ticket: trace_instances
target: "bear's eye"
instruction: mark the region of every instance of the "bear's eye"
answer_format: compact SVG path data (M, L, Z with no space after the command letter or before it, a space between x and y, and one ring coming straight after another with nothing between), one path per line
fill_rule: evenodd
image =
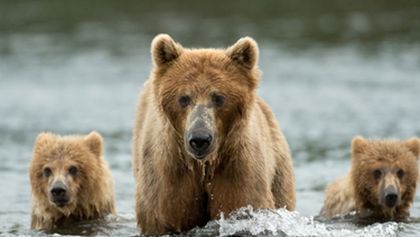
M68 171L70 173L68 174L75 175L79 172L78 171L77 167L73 166L71 166Z
M379 179L380 178L382 174L381 170L377 169L373 171L373 175L375 179Z
M403 170L401 169L400 168L397 172L398 179L399 177L400 179L404 177L405 174Z
M212 97L212 101L214 105L214 106L219 107L223 106L225 98L223 96L219 95L213 95Z
M181 107L185 108L186 107L190 104L191 100L192 99L188 96L181 96L178 101L181 106Z
M52 174L52 170L50 168L46 167L45 169L44 167L43 174L45 177L50 177Z

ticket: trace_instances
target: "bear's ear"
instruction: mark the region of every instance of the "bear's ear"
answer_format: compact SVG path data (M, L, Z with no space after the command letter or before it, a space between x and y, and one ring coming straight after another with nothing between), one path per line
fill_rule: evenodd
M39 136L36 137L35 144L37 145L41 145L45 143L46 143L51 140L54 136L53 134L47 132L43 132L37 135Z
M355 154L360 154L364 152L366 148L367 144L367 142L364 138L360 136L357 136L352 139L352 153Z
M98 133L94 131L93 131L85 137L85 143L88 147L90 151L96 155L97 157L101 157L102 155L102 151L103 147L102 146L103 140L102 136Z
M411 138L405 141L406 145L409 149L417 158L418 160L420 153L420 139L418 138Z
M157 67L162 67L167 65L179 57L183 49L181 45L175 42L169 35L165 34L158 34L153 40L151 46L151 52L153 60L154 65Z
M257 43L251 38L249 37L245 37L240 39L235 43L235 44L226 50L226 53L231 59L233 61L239 65L247 69L253 69L256 65L258 60L258 56L259 52Z
M50 143L51 145L52 141L57 140L57 136L51 133L45 132L43 132L39 134L35 140L34 147L35 152L40 152L43 148L44 147L51 147Z

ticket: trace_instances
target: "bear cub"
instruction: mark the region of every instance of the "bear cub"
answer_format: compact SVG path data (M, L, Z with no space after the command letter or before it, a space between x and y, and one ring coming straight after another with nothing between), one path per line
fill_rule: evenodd
M47 230L57 228L70 221L87 220L101 218L109 214L115 214L114 193L114 182L106 161L102 156L103 144L101 135L95 132L91 132L88 136L60 136L49 133L43 133L39 134L34 144L33 155L29 170L30 181L32 192L32 216L31 227L34 229L42 229Z
M329 184L326 189L324 206L321 211L321 216L329 219L338 216L342 216L354 211L360 219L380 221L397 220L402 220L409 217L409 209L413 202L415 195L419 172L418 167L418 161L420 150L420 141L417 137L404 141L382 140L368 140L358 136L353 139L351 152L352 160L352 166L348 175Z

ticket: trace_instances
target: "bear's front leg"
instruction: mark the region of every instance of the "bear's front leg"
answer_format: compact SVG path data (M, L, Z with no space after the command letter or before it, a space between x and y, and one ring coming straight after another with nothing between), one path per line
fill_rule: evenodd
M179 233L191 229L195 227L204 225L209 219L207 214L206 205L207 200L204 194L193 181L187 178L179 178L173 179L169 182L162 183L153 187L149 187L140 193L153 193L156 195L142 196L138 203L137 210L137 216L138 224L141 230L142 234L151 235L160 235L170 233Z
M275 208L273 197L273 195L269 187L269 183L266 182L263 175L245 173L225 172L225 174L215 176L212 182L208 183L209 206L208 206L211 219L219 219L222 212L226 216L238 209L249 205L255 208Z

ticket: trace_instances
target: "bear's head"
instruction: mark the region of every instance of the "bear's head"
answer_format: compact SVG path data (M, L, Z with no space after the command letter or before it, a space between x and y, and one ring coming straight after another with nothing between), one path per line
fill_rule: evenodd
M37 138L34 145L33 156L30 166L29 171L33 197L38 205L42 205L48 209L60 212L67 216L70 215L80 202L88 204L89 192L97 192L102 187L95 187L97 176L100 176L100 159L102 159L102 136L96 132L92 132L84 137L73 136L63 137L49 133L41 133Z
M402 218L408 216L410 207L414 198L419 173L417 164L420 151L420 139L414 138L404 141L395 141L367 140L361 137L355 137L352 142L352 166L351 175L355 197L356 205L359 210L370 210L364 214L378 218Z
M256 90L259 80L259 69L257 68L258 50L257 44L253 39L246 37L239 40L232 46L226 49L186 49L174 41L170 36L162 34L157 36L152 42L151 51L154 65L153 76L154 100L158 109L178 134L181 145L189 156L201 160L218 150L229 137L229 141L235 141L236 132L241 131L240 127L248 122L249 111L256 101Z

